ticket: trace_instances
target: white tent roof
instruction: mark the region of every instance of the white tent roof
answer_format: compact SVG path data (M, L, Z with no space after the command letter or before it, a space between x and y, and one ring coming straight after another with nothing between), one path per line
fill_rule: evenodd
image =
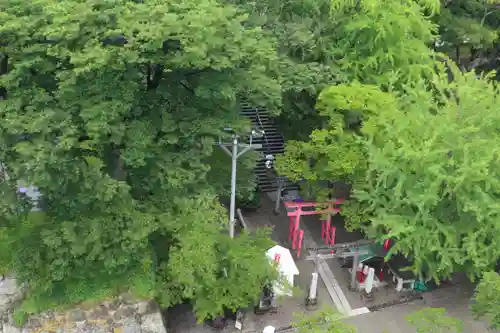
M274 333L275 331L275 327L273 326L266 326L263 331L263 333Z
M286 248L279 245L277 245L266 251L266 255L270 260L275 261L275 255L279 253L280 257L278 268L282 274L289 275L298 275L299 271L291 254L289 249Z

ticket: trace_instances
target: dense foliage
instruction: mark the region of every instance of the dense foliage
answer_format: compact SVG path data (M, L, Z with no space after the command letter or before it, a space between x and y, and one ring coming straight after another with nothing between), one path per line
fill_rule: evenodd
M473 313L478 317L481 317L489 321L493 330L497 330L500 329L500 274L495 272L486 272L483 276L481 281L477 287L472 308Z
M10 178L2 183L1 265L31 286L31 302L28 311L36 311L39 304L76 302L92 297L100 298L121 289L131 288L145 297L156 296L167 306L190 298L201 318L221 313L223 306L236 307L251 303L260 294L260 287L270 273L263 253L271 244L267 235L246 236L232 243L225 234L227 217L216 197L226 195L230 177L222 179L216 141L226 126L244 130L249 125L238 117L238 99L242 98L274 108L280 103L280 84L274 77L275 43L272 38L262 38L261 28L253 24L239 8L214 1L59 1L8 1L0 2L0 35L3 70L0 84L8 95L0 104L0 157ZM17 180L38 188L43 196L37 204L42 211L32 213L25 197L16 194ZM246 193L254 191L251 178ZM254 164L243 163L247 170Z
M425 89L425 83L413 90L411 94L398 95L392 107L387 107L376 117L371 117L363 129L366 136L365 146L368 158L368 168L366 181L355 189L355 197L366 204L371 212L371 226L389 232L388 236L397 240L393 251L399 251L413 256L416 271L428 270L434 277L447 276L458 269L465 269L472 275L479 274L494 267L500 255L500 238L497 232L499 226L498 215L497 194L500 190L498 162L500 155L497 149L500 138L496 126L500 118L496 87L486 80L478 79L472 74L462 74L455 70L453 82L449 82L446 73L436 75L432 91Z
M358 158L351 163L340 164L336 155L328 153L310 169L326 179L329 175L337 177L346 170L352 175L356 175L356 170L362 168L361 178L354 179L354 196L347 212L359 218L348 221L352 227L361 228L360 222L370 222L368 229L397 240L391 252L399 251L413 258L415 272L427 272L429 276L437 278L449 275L459 269L465 269L473 276L493 267L500 256L500 239L495 231L499 229L497 200L500 187L497 164L499 158L497 125L500 115L497 105L497 88L486 79L478 79L472 74L462 74L456 69L453 74L454 80L450 82L447 71L443 69L429 82L422 80L404 94L383 92L375 86L335 86L324 91L319 100L319 105L328 104L331 110L351 110L362 111L363 125L359 131L358 140L354 141L364 159ZM338 149L333 142L334 135L328 134L320 139L323 149ZM312 140L307 144L316 143L318 136L313 131ZM358 210L349 209L353 204L357 205ZM346 160L349 155L344 153L342 160ZM427 89L430 83L434 89Z
M325 121L316 111L316 98L321 91L332 83L314 75L316 73L303 69L304 65L310 66L318 62L326 73L335 73L334 82L350 82L357 80L363 83L375 84L387 86L392 83L410 81L419 76L428 69L431 52L428 46L433 40L437 28L425 15L435 12L439 9L439 2L434 0L424 1L392 1L389 6L386 1L374 0L350 1L346 0L322 1L310 1L305 0L291 2L297 7L302 6L308 9L299 11L298 7L293 13L282 17L284 28L277 30L288 32L294 37L292 50L299 49L300 71L296 76L292 87L285 86L288 92L284 97L284 109L280 118L286 134L289 139L306 141L312 130L321 128ZM296 17L309 16L301 20ZM293 155L287 161L294 160ZM278 35L279 41L284 38Z
M435 21L439 24L439 37L436 41L435 46L437 50L446 52L456 61L460 68L467 69L489 70L498 68L498 31L500 20L498 2L497 0L459 0L457 1L443 1L441 12L439 16L435 17Z
M358 2L334 1L329 9L331 14L328 19L335 27L331 43L326 44L336 63L341 65L339 77L346 85L326 87L319 96L313 95L317 111L314 117L319 118L317 126L308 132L311 140L288 141L286 151L278 163L279 172L295 180L306 179L309 186L313 186L320 197L323 191L318 191L325 181L343 180L349 182L355 182L363 177L364 157L357 141L362 120L373 110L366 110L363 99L378 99L377 92L373 95L360 94L360 84L372 84L377 91L379 86L385 89L402 88L432 71L433 59L432 51L428 46L433 40L437 28L425 14L437 10L439 5L434 1L422 2L415 1L395 2L389 7L384 1L372 0Z
M278 171L295 180L304 180L307 186L314 186L316 197L321 200L336 193L328 184L340 180L353 186L352 197L342 209L350 229L363 228L368 234L383 238L390 237L397 241L392 253L399 251L413 258L415 271L437 279L464 268L472 276L479 275L494 266L500 257L500 239L494 230L498 230L497 194L500 189L497 180L496 162L498 158L496 124L500 113L496 105L497 90L490 77L478 79L475 73L463 74L451 63L443 62L444 56L432 51L430 41L434 33L449 29L441 25L437 31L430 22L449 14L449 7L442 15L427 16L434 7L421 7L420 11L411 11L420 24L413 24L408 27L402 23L394 26L392 34L385 33L383 28L373 29L381 34L375 40L390 36L384 54L403 54L405 61L396 61L374 73L369 65L348 82L323 89L316 101L317 115L322 118L322 124L312 131L308 141L288 141L286 154L278 160ZM399 42L405 45L415 35L412 46L420 45L416 53L409 52L407 46L391 48ZM376 13L384 11L372 3L368 8ZM387 21L376 19L375 24L382 25ZM390 6L389 11L397 11L399 6ZM426 2L416 2L414 6L423 6ZM488 40L491 44L495 38L492 34ZM487 3L484 10L493 10ZM356 13L365 13L362 6ZM373 63L383 63L383 57ZM379 80L370 80L371 75ZM358 44L363 47L369 42Z

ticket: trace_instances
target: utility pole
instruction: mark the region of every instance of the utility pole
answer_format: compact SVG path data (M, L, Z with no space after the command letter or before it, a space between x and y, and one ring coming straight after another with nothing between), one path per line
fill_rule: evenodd
M236 206L235 208L236 193L236 189L237 159L245 153L251 149L258 149L262 147L262 145L252 143L254 137L260 137L264 135L264 131L260 131L252 130L249 139L249 144L244 144L239 142L239 137L237 134L233 134L232 139L233 140L231 145L232 149L230 150L219 140L219 145L231 158L231 191L230 200L229 223L229 232L230 238L234 238L235 220ZM224 130L232 132L232 128L227 128Z
M235 135L233 138L232 150L231 157L232 161L231 176L231 186L230 201L229 224L229 232L230 238L234 238L235 220L235 214L236 184L237 161L238 155L238 137Z

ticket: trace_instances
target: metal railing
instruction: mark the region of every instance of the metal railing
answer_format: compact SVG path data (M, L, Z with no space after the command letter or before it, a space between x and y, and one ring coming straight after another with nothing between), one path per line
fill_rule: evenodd
M268 119L263 119L261 113L265 112L268 118L267 110L252 106L248 103L242 103L242 110L241 114L249 118L253 125L264 130L264 135L259 139L263 149L258 150L265 155L275 155L283 153L285 144L283 136L278 131L274 123ZM257 163L255 170L255 174L257 178L257 182L259 187L262 192L273 192L281 188L289 190L299 189L298 185L282 177L282 184L279 184L277 177L269 175L266 165L266 158L262 158Z

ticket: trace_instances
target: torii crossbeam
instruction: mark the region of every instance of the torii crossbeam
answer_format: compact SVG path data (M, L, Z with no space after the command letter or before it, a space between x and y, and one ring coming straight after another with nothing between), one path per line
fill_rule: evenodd
M289 218L289 241L292 241L292 249L297 249L297 255L299 258L302 245L304 231L300 229L300 216L328 214L326 220L322 221L322 238L326 244L334 245L336 227L331 226L331 216L340 212L340 208L334 207L343 203L344 199L337 199L335 200L324 203L310 202L284 202ZM326 206L329 208L322 210L308 210L304 211L303 208L309 207L314 208L318 206Z

